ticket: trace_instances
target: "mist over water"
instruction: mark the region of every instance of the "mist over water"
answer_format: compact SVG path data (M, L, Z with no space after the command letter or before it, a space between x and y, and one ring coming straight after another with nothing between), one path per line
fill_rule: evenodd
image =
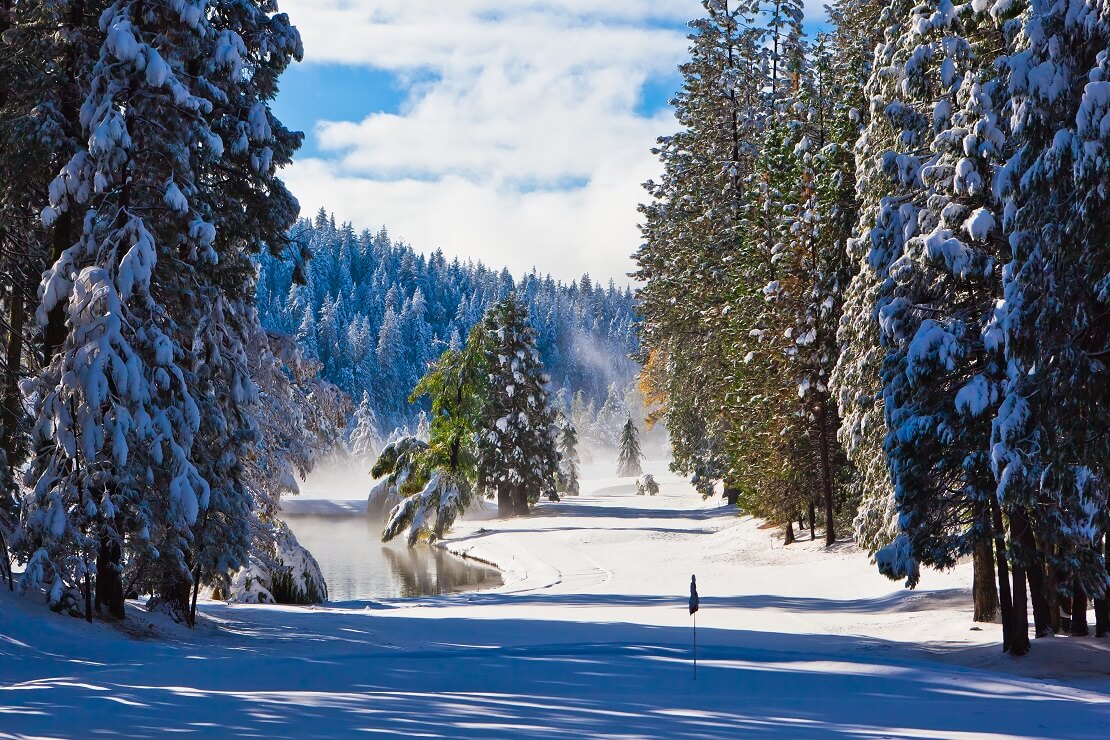
M350 458L340 462L319 464L307 477L304 481L298 481L301 493L295 498L310 499L341 500L366 500L374 481L369 472L373 464L373 458L366 460Z

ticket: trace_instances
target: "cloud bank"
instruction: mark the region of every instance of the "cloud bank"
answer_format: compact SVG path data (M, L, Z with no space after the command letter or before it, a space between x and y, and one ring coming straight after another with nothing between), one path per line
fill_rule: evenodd
M397 111L373 113L361 121L317 121L315 132L319 157L299 158L284 176L308 214L322 206L360 227L373 228L383 225L424 252L439 247L447 253L521 271L534 267L567 279L586 273L623 282L633 266L629 256L639 244L637 204L645 197L639 183L657 174L658 164L649 151L658 136L672 132L677 124L657 93L644 94L675 79L675 68L686 55L685 21L700 14L698 0L457 0L433 3L423 0L285 0L282 5L303 34L307 63L356 65L386 71L408 84ZM339 90L336 94L359 95L359 90Z

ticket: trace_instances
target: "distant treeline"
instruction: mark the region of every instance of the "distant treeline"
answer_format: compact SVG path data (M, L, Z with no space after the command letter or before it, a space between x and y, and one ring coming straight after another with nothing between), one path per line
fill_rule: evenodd
M414 424L423 407L407 403L409 394L428 366L446 347L460 348L468 332L488 307L516 289L523 298L538 335L538 348L555 393L563 391L564 406L577 391L587 404L603 406L612 383L622 390L631 384L639 369L631 357L638 349L633 316L634 297L629 288L596 285L587 274L569 284L532 272L517 280L505 269L492 269L479 262L448 260L440 250L427 255L417 253L411 246L391 239L386 230L357 232L350 224L337 225L322 209L313 220L303 219L292 228L292 241L310 253L304 284L294 281L294 262L261 255L257 302L264 327L295 336L305 352L322 363L321 375L349 394L356 404L367 393L382 432Z

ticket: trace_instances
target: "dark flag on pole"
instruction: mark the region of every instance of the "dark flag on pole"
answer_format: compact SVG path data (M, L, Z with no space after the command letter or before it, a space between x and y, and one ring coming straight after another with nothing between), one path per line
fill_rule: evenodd
M696 682L697 676L697 654L696 631L696 613L699 609L699 598L696 585L696 577L692 574L690 586L689 611L693 620L693 657L694 679Z

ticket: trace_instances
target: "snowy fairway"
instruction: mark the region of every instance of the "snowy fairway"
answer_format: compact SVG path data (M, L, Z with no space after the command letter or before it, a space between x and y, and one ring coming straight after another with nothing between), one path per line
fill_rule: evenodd
M635 496L630 481L584 481L584 496L540 507L532 518L467 522L458 527L448 547L497 564L506 572L506 586L496 591L381 603L352 603L312 609L203 604L205 620L194 633L134 614L126 633L106 625L36 617L41 605L3 593L0 597L0 734L48 736L153 735L165 732L272 737L316 737L362 732L420 737L731 737L996 737L1107 738L1110 733L1110 647L1095 640L1040 640L1027 660L1017 663L999 654L997 625L971 631L968 569L925 576L921 589L910 593L883 579L847 544L830 553L807 541L784 550L773 532L701 499L683 481L663 476L660 496ZM686 600L691 572L697 574L701 599L698 626L699 668L694 682ZM1061 682L1051 678L1067 662L1070 676Z

